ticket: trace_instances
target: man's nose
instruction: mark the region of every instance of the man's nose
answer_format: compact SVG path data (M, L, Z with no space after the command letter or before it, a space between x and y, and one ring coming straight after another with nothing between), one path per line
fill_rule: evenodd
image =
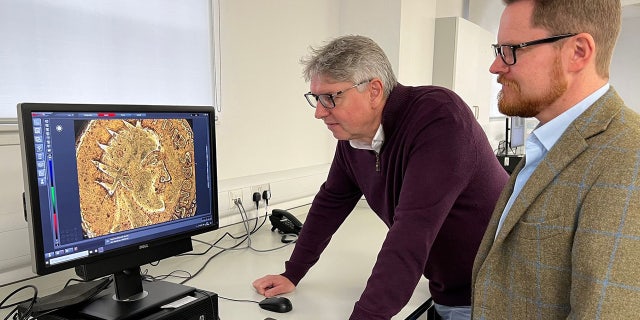
M330 114L330 113L329 109L325 108L321 103L318 103L315 109L315 111L314 115L316 119L320 119L324 118Z

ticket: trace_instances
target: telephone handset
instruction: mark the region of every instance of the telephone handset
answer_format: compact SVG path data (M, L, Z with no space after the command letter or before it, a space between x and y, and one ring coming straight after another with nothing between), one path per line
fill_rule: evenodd
M269 218L272 224L272 231L278 230L280 233L289 234L294 234L298 235L302 227L302 223L292 214L284 210L278 209L273 209L270 217Z

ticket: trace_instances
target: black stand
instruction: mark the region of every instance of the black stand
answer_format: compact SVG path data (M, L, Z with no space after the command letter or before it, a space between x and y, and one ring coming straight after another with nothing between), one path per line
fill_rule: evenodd
M142 279L140 272L140 267L136 267L124 270L114 273L115 289L115 296L116 300L123 301L130 301L137 300L141 299L145 297L147 293L143 290Z

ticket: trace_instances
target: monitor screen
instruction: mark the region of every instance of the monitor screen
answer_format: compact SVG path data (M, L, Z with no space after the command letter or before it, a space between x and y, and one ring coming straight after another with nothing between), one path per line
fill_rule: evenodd
M191 236L218 228L218 219L214 111L211 106L170 106L36 103L23 103L18 105L18 118L21 143L25 186L25 208L28 220L34 273L45 274L75 267L77 274L86 279L93 279L148 263L191 250Z
M520 117L510 117L509 145L512 149L524 145L525 141L525 119Z

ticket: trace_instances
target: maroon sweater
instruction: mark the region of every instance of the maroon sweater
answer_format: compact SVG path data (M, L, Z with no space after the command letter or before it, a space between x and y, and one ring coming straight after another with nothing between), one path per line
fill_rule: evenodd
M316 263L331 237L353 209L363 194L371 208L389 228L366 287L355 307L350 319L389 319L407 304L422 274L429 280L430 293L436 303L451 306L469 306L471 297L471 270L477 250L500 192L508 177L496 158L485 134L465 103L452 91L435 86L409 87L398 84L391 93L384 108L382 122L385 140L380 153L352 148L348 141L339 141L328 177L313 201L300 236L283 275L297 285L310 268Z

